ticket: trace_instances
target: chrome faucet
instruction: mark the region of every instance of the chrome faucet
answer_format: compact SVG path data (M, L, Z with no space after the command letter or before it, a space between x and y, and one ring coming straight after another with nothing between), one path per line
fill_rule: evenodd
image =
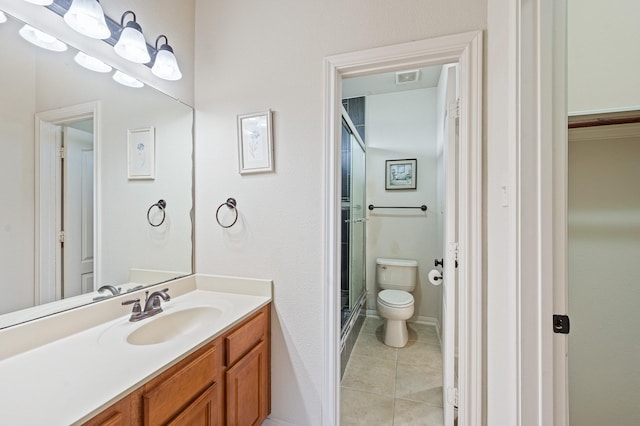
M166 292L168 292L168 288L156 291L155 291L149 295L147 291L147 295L144 308L143 313L147 313L147 316L152 316L158 313L162 312L161 304L160 299L161 298L165 301L170 301L170 295Z
M120 294L121 288L116 288L115 286L111 285L103 285L98 289L98 293L101 293L106 290L111 292L113 296L116 296Z
M129 321L134 322L153 316L163 311L161 305L160 297L165 301L169 301L171 299L168 293L168 288L165 289L156 291L150 294L147 290L145 300L144 309L141 308L140 299L133 299L122 302L122 305L134 304L132 311Z

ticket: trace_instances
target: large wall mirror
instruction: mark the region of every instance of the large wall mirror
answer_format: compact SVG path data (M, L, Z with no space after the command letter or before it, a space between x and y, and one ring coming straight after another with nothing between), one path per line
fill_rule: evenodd
M0 18L0 150L0 328L100 300L113 295L193 273L193 112L192 108L152 88L125 86L114 81L113 72L95 72L82 67L75 60L78 51L71 46L60 52L46 50L29 43L19 33L26 24L4 13Z

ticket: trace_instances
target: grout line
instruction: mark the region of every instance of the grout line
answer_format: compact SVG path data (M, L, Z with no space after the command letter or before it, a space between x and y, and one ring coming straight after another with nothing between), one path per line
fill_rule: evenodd
M359 357L393 361L395 362L393 382L393 391L391 396L368 391L341 385L342 387L365 393L392 398L392 425L396 425L396 404L398 400L408 401L417 404L434 407L444 410L444 406L403 398L397 398L398 380L398 368L400 364L405 364L407 363L400 363L399 359L399 355L401 348L395 348L394 351L395 356L393 359L379 358L379 357L356 354L351 354L348 362L351 362L351 357L355 356ZM377 337L376 332L377 327L371 332L364 332L367 321L365 318L365 322L359 332L354 347L363 335L373 335ZM419 341L417 336L413 342L434 347L441 347L441 344L428 342ZM431 368L430 364L423 365L421 364L417 366L429 369ZM408 365L415 365L413 364L406 364Z
M341 389L342 388L353 390L358 392L365 393L370 395L374 395L383 397L387 398L396 399L391 395L381 393L373 392L359 388L357 388L349 386L341 385Z

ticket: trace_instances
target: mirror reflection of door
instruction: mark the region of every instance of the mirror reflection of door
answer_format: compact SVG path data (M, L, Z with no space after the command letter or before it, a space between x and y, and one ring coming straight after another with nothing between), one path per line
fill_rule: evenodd
M63 298L93 291L93 272L94 266L93 245L93 205L94 147L92 130L94 121L90 120L72 124L62 127L62 150L63 154L60 162L62 170L62 183L59 193L62 202L58 203L61 207L62 226L60 242L61 246L61 259L57 262L62 265L62 281L60 286Z

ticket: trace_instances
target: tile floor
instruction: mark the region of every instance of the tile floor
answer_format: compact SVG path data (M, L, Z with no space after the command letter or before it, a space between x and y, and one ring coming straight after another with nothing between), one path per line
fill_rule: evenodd
M365 321L348 362L341 384L341 425L396 426L443 426L442 393L442 361L440 343L435 327L421 324L409 324L409 343L403 348L397 349L386 346L382 342L383 320L368 317Z

